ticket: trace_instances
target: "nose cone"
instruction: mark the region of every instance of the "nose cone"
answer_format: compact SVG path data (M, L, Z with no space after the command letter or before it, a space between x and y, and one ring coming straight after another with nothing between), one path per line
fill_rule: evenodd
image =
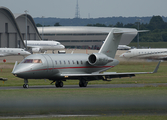
M17 70L17 66L12 72L13 75L17 77L19 77L21 73L21 72L18 68Z
M65 49L65 46L64 45L60 45L61 50L62 49Z
M27 51L25 51L26 56L27 55L30 55L31 53Z
M28 77L30 75L28 74L24 71L26 70L20 67L16 66L14 70L12 72L13 75L17 77L24 78Z
M12 73L14 76L23 78L26 77L25 74L26 76L25 71L27 71L27 70L26 66L20 66L20 63L19 65L17 61L16 60Z
M122 54L118 57L123 58L124 56L124 54Z

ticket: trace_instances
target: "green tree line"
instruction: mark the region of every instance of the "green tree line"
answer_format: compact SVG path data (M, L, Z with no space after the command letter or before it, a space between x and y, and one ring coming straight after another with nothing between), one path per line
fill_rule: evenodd
M140 38L139 41L142 42L167 42L167 22L164 22L161 16L153 16L150 21L148 25L147 23L145 24L141 23L140 24L140 20L138 20L139 22L135 22L134 24L130 23L123 25L123 23L119 22L116 23L116 25L110 25L106 26L105 24L95 23L97 24L87 24L87 26L91 26L104 27L113 27L130 28L135 28L141 30L149 30L149 32L143 33L139 33ZM135 42L137 41L137 37L132 41Z

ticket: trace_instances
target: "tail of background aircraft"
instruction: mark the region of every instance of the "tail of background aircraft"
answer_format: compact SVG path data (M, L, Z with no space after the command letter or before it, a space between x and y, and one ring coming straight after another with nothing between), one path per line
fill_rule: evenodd
M114 58L119 44L122 36L124 32L125 33L133 33L135 32L137 36L137 30L135 29L132 30L132 28L130 31L125 29L113 28L115 29L112 29L110 33L109 33L102 46L98 53L102 53L108 56L109 57Z

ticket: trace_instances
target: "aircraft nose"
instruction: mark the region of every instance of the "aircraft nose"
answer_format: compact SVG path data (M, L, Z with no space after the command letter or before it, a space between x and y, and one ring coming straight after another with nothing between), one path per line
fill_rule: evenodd
M59 46L63 49L65 49L65 46L63 45Z
M16 76L20 75L21 72L18 70L16 69L12 71L12 73L15 77Z
M120 58L124 57L124 54L122 54L119 56Z
M30 52L26 51L26 54L28 55L32 54Z

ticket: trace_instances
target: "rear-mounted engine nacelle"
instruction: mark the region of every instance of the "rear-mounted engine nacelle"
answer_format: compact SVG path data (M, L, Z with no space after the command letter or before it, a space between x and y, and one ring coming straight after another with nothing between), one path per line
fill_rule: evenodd
M98 53L95 53L91 54L88 58L88 63L92 65L104 65L108 63L108 62L112 62L113 60L113 59L109 57L104 54Z

